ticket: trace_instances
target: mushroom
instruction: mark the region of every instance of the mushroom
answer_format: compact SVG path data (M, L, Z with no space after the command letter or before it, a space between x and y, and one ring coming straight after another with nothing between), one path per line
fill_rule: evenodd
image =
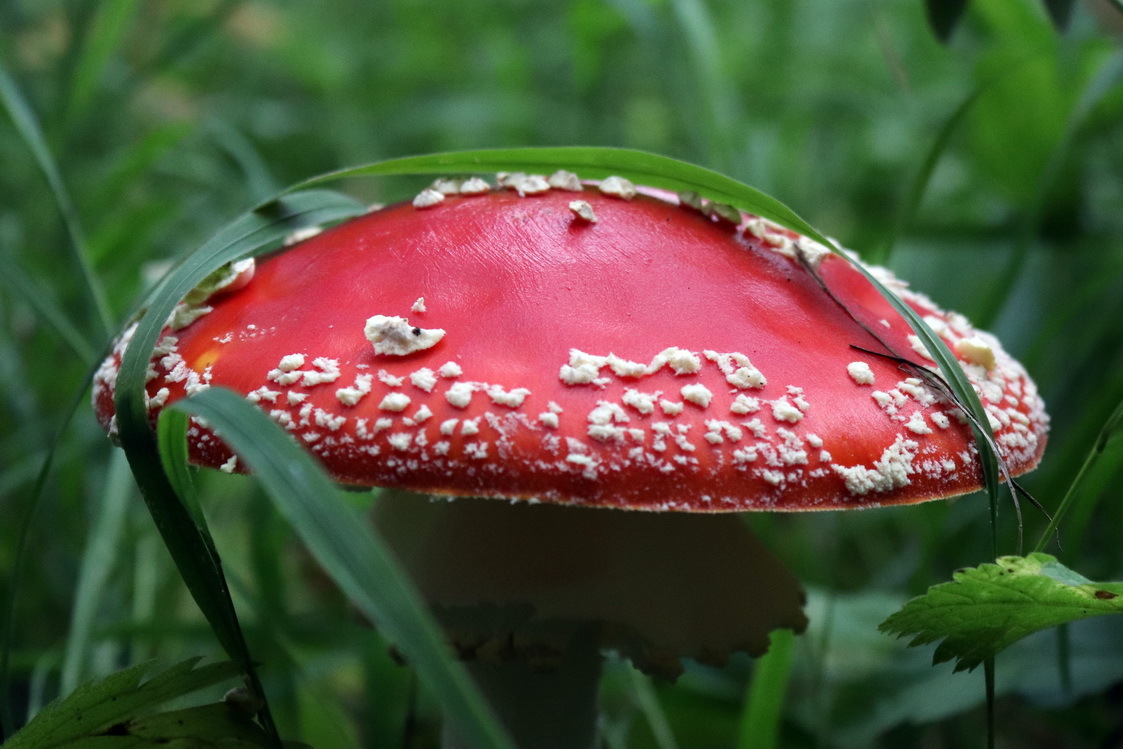
M600 648L615 647L650 672L674 676L682 656L721 662L733 651L763 652L770 629L804 627L798 583L731 512L848 509L912 503L974 491L983 480L969 422L929 375L937 365L908 325L849 261L775 224L696 197L636 188L620 177L589 185L563 172L550 178L501 174L498 189L477 178L439 181L409 202L384 208L304 239L256 265L225 269L217 282L182 304L153 355L146 395L153 420L166 404L214 384L243 393L310 450L338 483L391 488L377 509L381 526L467 656L481 663L476 674L521 742L537 746L588 745ZM883 269L872 269L948 343L984 404L1009 475L1031 470L1044 450L1048 420L1034 384L996 339L917 293ZM190 427L190 458L201 465L240 470L236 457L204 424ZM126 332L95 378L94 401L99 420L112 433L115 373L129 338ZM587 715L577 737L545 737L536 717L563 709ZM404 493L509 499L433 504ZM561 663L551 678L533 672ZM649 512L590 512L587 507ZM643 566L667 577L642 577Z

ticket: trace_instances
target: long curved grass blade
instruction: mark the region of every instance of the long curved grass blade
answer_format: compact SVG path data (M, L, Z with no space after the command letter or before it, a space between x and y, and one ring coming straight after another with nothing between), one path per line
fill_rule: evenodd
M575 170L583 178L597 179L615 175L623 176L645 185L679 191L691 190L721 203L727 203L754 214L777 222L828 246L830 242L787 206L762 192L720 173L683 161L633 149L598 147L526 147L441 153L392 159L340 170L315 177L292 186L290 190L306 189L350 177L507 171L550 172L559 169Z
M1123 401L1121 401L1105 422L1084 461L1069 486L1051 521L1041 535L1033 551L1042 552L1055 534L1061 520L1071 507L1078 496L1077 491L1084 478L1098 461L1111 439L1123 430Z
M1001 480L1005 471L1001 464L994 437L985 408L958 361L942 339L932 330L908 304L886 287L862 263L852 263L884 297L908 323L939 367L939 373L931 373L925 368L920 372L932 385L932 376L938 376L937 385L942 382L950 392L955 402L966 415L971 424L981 465L984 482L989 501L994 556L998 556L997 541L997 519ZM1021 550L1021 529L1019 523L1019 554Z
M121 455L113 455L101 500L91 525L79 572L60 679L60 694L71 693L85 677L94 636L94 624L104 591L115 569L128 510L133 496L127 465Z
M112 316L104 290L94 273L89 260L87 243L76 208L71 199L60 172L47 146L38 122L16 83L0 59L0 103L8 113L47 181L62 216L69 237L73 259L83 279L85 288L105 336L112 334Z
M985 295L982 311L976 315L978 324L988 327L1005 305L1014 286L1009 280L1019 273L1028 258L1031 247L1039 231L1046 212L1048 199L1065 164L1077 134L1101 102L1118 88L1123 76L1123 51L1117 51L1105 60L1087 84L1069 115L1061 135L1051 152L1039 178L1036 193L1021 219L1011 255L1004 268L999 274L991 292Z
M771 220L821 243L852 263L905 319L932 355L946 380L946 388L965 412L972 424L990 504L994 552L997 557L997 511L1000 488L1000 464L988 418L980 400L952 352L911 307L885 286L863 265L839 250L835 244L782 202L734 179L694 164L637 150L599 147L549 147L498 149L442 153L393 159L341 170L312 178L293 186L292 190L314 187L343 178L411 174L442 174L485 171L525 171L548 172L558 169L576 170L584 177L597 179L617 174L646 185L677 191L690 190L710 199Z
M73 325L59 306L52 298L44 294L19 266L12 262L6 255L0 254L0 279L20 298L32 308L40 319L49 325L70 348L75 355L87 366L94 364L97 358L93 347L82 333Z
M117 380L115 403L119 438L148 509L190 593L209 622L223 649L246 670L253 690L263 693L232 602L219 557L200 514L191 511L162 467L158 444L148 421L144 390L147 364L165 322L179 300L221 264L265 250L289 232L301 227L353 216L365 210L356 201L322 190L294 194L265 204L239 217L176 267L149 296L148 305L123 356ZM261 716L267 730L275 735L267 705Z
M204 418L246 464L316 559L350 599L406 657L444 708L446 717L473 746L495 748L511 746L472 683L465 669L454 659L442 633L405 574L370 527L346 501L314 461L261 411L230 390L212 387L170 407Z
M774 749L778 744L779 728L793 660L795 636L791 630L778 629L771 632L769 650L756 663L739 731L737 749Z
M269 201L240 216L188 257L157 285L148 298L145 310L122 361L115 404L122 443L139 435L151 436L144 404L143 387L149 358L166 320L180 300L212 272L225 263L260 252L296 229L343 219L360 214L365 210L358 202L334 192L310 191L291 193L277 200Z
M925 154L919 168L910 180L905 195L897 209L890 229L890 233L879 246L869 253L863 252L871 262L882 264L886 263L898 238L915 217L940 159L955 133L959 131L960 127L985 89L987 84L983 84L972 92L943 123Z
M14 641L19 594L22 586L23 571L28 559L28 543L35 514L54 466L63 438L67 434L73 417L86 402L87 382L93 379L94 369L91 365L81 387L74 394L64 413L57 433L51 443L21 513L16 547L12 555L8 594L3 600L0 610L0 742L16 726L11 711L12 701L9 697L11 682L11 653Z

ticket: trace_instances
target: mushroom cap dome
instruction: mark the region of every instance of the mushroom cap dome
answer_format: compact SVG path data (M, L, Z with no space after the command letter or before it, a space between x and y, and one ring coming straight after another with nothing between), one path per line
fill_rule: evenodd
M334 479L347 484L392 486L431 493L533 499L545 502L655 510L715 511L840 509L915 502L973 491L982 484L972 432L956 407L891 358L870 353L886 349L935 370L935 365L908 325L848 261L763 219L714 210L702 212L653 190L633 195L607 180L599 187L568 184L570 189L426 190L417 200L381 209L317 234L256 263L231 270L227 283L180 306L152 357L147 393L150 414L201 388L220 385L245 394L317 456ZM993 338L878 269L883 279L947 341L985 404L1002 455L1013 475L1032 469L1043 452L1048 420L1033 381ZM127 330L95 378L94 404L102 425L112 431L115 373L129 338ZM190 427L192 460L204 465L239 469L229 449L202 424Z

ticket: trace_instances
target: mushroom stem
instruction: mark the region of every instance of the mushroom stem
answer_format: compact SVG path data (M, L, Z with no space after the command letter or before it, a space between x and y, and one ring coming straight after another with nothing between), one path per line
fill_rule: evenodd
M743 518L729 514L687 514L616 511L480 499L432 502L421 496L388 489L377 500L374 521L432 607L451 640L520 747L575 747L592 745L601 650L615 650L645 672L673 680L682 670L681 659L692 658L719 665L735 650L758 656L768 648L769 632L780 627L801 631L806 624L799 581L751 534ZM463 745L449 735L447 746Z
M601 668L601 655L593 636L583 636L573 639L558 666L548 670L538 670L523 662L503 663L469 662L468 668L484 696L491 705L517 747L533 747L537 749L589 749L595 745L598 710L598 684ZM446 723L442 743L443 749L471 749L457 734L453 727Z

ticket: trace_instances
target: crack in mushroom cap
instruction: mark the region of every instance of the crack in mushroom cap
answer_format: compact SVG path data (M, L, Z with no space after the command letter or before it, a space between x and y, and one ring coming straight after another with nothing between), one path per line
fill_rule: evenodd
M960 411L891 361L852 348L881 349L880 344L831 300L794 255L799 247L835 296L899 353L935 369L930 355L891 306L842 258L761 218L698 210L658 191L584 190L580 196L598 218L588 222L571 209L574 192L547 188L456 193L422 209L409 202L381 209L306 239L257 264L251 282L206 302L189 325L166 330L151 360L147 393L151 416L180 397L216 384L242 392L319 458L340 483L392 486L426 492L653 510L719 511L836 509L917 502L974 491L982 484L974 442ZM1014 476L1034 467L1044 450L1048 419L1034 383L993 337L944 310L882 269L874 269L951 346L985 406L1001 452ZM112 431L116 370L129 337L125 333L95 377L94 403L101 423ZM191 457L200 464L241 470L223 442L195 420L190 427ZM363 329L375 317L395 336L395 351L374 347Z

